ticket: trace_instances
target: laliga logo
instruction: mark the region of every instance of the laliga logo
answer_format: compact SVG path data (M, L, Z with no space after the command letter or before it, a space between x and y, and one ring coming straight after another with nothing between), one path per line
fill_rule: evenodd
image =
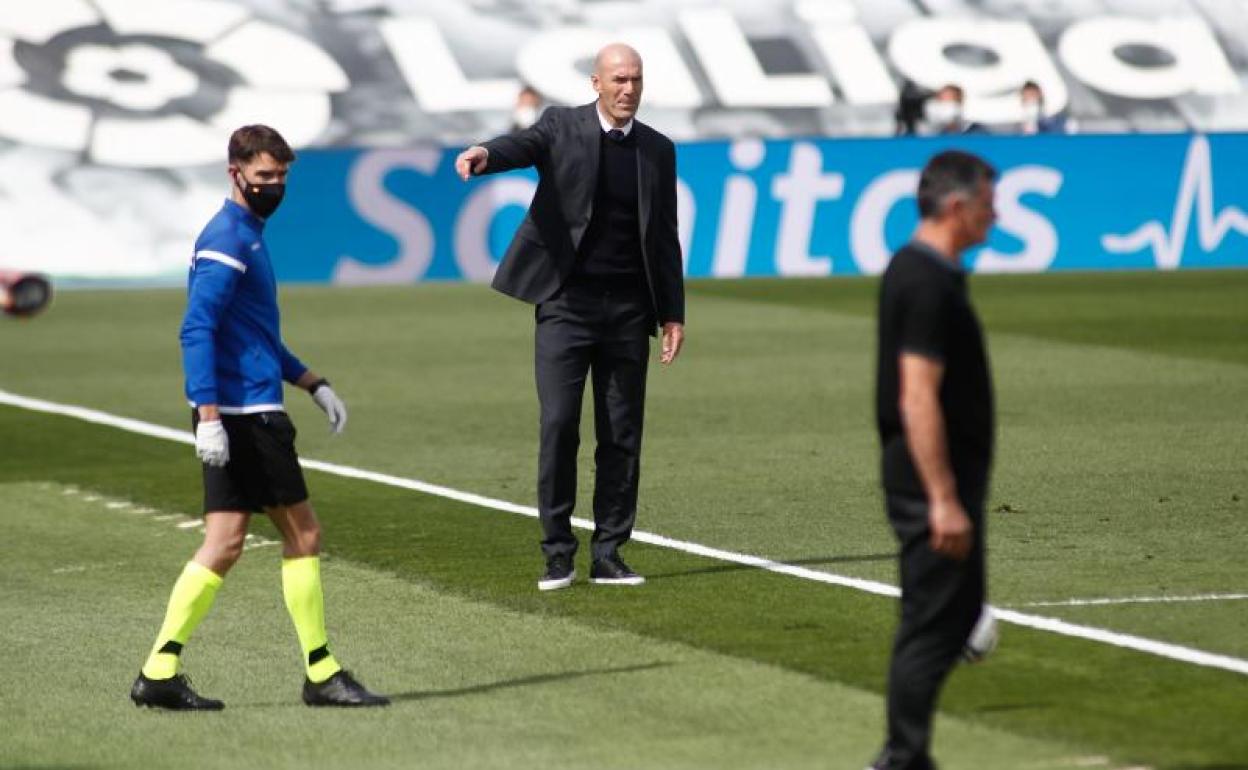
M345 90L350 82L341 67L315 45L287 30L252 16L248 9L234 3L215 0L42 0L38 2L7 3L0 21L0 136L17 142L84 154L91 162L116 166L151 167L189 165L220 160L229 132L241 124L261 122L276 125L295 146L315 140L331 121L330 93Z

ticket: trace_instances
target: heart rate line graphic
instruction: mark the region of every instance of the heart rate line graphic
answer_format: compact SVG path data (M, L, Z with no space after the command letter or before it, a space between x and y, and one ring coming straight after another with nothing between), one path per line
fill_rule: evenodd
M1236 206L1228 206L1219 211L1215 210L1213 184L1214 173L1210 145L1207 137L1199 135L1193 137L1189 144L1169 226L1158 220L1150 220L1127 234L1105 234L1100 241L1107 252L1122 254L1133 253L1147 247L1152 248L1156 264L1160 269L1177 269L1181 263L1189 231L1195 217L1200 247L1207 253L1215 251L1232 230L1248 237L1248 214Z

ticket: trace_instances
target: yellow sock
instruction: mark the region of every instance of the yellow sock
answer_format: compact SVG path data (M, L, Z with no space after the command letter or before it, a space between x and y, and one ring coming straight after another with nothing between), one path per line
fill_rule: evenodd
M315 683L323 682L339 671L341 667L328 650L324 616L324 605L319 556L283 559L282 568L283 594L287 608L295 626L304 657L308 678Z
M142 670L143 675L151 679L168 679L178 673L180 652L192 633L208 612L223 581L222 577L192 560L184 568L173 588L168 604L165 618L153 648Z

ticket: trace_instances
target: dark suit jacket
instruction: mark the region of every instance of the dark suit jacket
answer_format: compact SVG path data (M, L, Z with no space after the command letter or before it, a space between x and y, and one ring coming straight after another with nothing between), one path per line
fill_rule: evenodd
M531 128L490 140L482 145L489 151L485 174L532 166L538 169L539 181L533 201L504 256L492 284L497 291L536 305L549 299L559 291L574 269L578 247L591 219L597 181L602 129L594 103L577 107L550 107ZM672 141L648 126L634 119L638 165L638 203L643 266L658 323L684 322L683 264L677 230L675 151Z

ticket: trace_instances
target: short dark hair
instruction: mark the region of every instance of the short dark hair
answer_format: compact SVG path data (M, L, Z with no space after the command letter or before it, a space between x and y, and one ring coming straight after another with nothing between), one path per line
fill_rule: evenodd
M959 85L955 83L947 83L939 88L937 92L938 95L945 92L952 93L959 102L964 101L965 95L964 89Z
M254 124L244 126L234 131L230 138L228 146L228 159L230 163L239 162L246 163L263 153L268 153L279 163L292 163L296 157L295 153L283 137L274 129L266 125Z
M997 170L977 155L957 150L949 150L939 153L931 158L921 172L917 194L918 205L920 216L925 219L937 215L945 198L954 193L974 194L983 182L994 182L997 177Z
M1020 91L1034 90L1043 94L1043 90L1037 81L1029 79L1024 82L1020 88Z

